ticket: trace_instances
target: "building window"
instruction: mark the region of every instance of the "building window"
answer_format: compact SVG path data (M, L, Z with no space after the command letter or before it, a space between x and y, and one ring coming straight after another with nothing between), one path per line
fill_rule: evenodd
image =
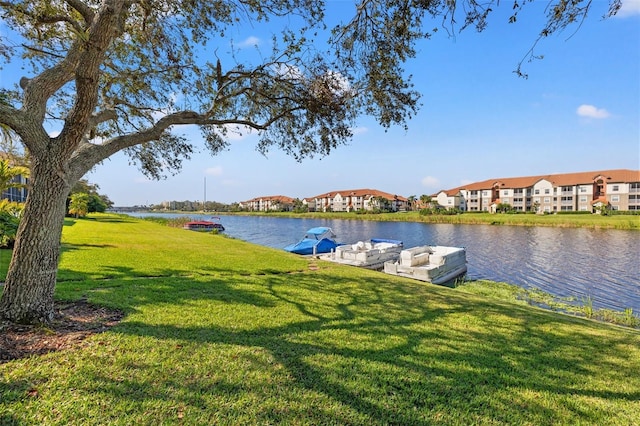
M545 189L545 194L550 194L550 189L546 188L548 189Z
M585 196L581 196L580 198L580 202L587 202L587 197Z
M615 195L611 197L611 201L614 202L619 202L619 196Z
M587 188L585 187L581 187L580 190L581 193L583 193L587 192Z
M613 185L612 190L613 191L619 191L619 185Z
M544 197L544 203L550 203L550 197Z
M534 195L535 194L536 195L540 194L540 190L539 189L535 189Z

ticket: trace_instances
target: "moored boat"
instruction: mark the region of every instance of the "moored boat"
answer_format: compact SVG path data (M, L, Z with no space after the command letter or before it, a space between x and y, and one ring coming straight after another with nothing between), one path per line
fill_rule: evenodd
M347 244L339 246L329 253L319 257L321 259L347 265L378 270L383 268L385 262L397 260L403 247L403 242L398 240L374 238L368 241L359 241L354 244Z
M388 274L406 277L429 282L436 284L444 284L453 280L463 275L467 272L466 260L466 252L465 248L458 247L436 246L425 245L402 250L398 260L384 263L384 272Z
M220 222L220 217L212 217L212 220L208 221L207 220L193 221L188 222L184 224L183 229L204 232L212 232L214 231L221 232L225 230L224 226Z
M315 227L308 230L302 239L298 242L284 247L284 250L294 253L304 255L312 255L324 253L328 253L335 249L342 244L335 241L336 236L330 228L326 227Z

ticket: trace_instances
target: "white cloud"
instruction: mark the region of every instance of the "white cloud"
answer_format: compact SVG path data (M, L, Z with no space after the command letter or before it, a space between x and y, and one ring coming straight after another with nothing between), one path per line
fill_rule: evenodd
M636 15L640 15L640 0L623 0L622 5L616 16L623 17L627 17Z
M355 127L350 130L354 133L352 134L356 135L363 134L368 132L370 130L366 127Z
M335 93L342 96L350 93L351 91L350 81L340 73L330 70L324 74L323 79L331 89Z
M206 175L215 176L220 176L223 174L223 170L221 166L217 166L215 167L211 167L206 169L205 172Z
M254 36L251 36L246 39L238 44L237 47L241 48L252 47L258 46L260 43L260 39Z
M439 179L436 178L431 176L427 176L423 178L422 178L421 182L424 187L437 189L439 187L440 183Z
M576 112L579 116L591 118L600 119L608 118L611 114L605 109L600 109L592 105L583 104L578 107Z

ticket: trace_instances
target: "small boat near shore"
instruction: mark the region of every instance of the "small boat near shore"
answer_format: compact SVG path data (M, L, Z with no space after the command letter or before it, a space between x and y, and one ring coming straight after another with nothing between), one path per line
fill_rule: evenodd
M384 267L384 263L388 261L394 261L398 259L403 248L403 242L398 240L375 238L368 241L359 241L354 244L347 244L339 246L329 253L319 256L320 259L342 264L376 270L380 270Z
M284 247L284 250L297 254L306 255L314 255L324 253L328 253L342 245L342 244L335 241L336 236L330 227L315 227L309 229L304 236L299 242Z
M211 232L215 231L218 232L222 232L225 230L224 226L220 222L220 217L212 217L210 221L209 220L191 221L184 224L183 229L202 232Z
M458 247L436 246L425 245L402 250L398 260L384 263L384 272L388 274L406 277L418 280L430 282L434 284L444 284L453 280L467 273L466 258L466 252L465 248Z

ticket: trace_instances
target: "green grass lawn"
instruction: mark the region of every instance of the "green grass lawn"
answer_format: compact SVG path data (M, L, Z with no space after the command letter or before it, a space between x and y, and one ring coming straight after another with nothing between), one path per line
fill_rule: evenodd
M309 259L217 235L200 234L123 216L97 215L85 220L69 220L64 229L57 298L71 300L86 297L91 302L124 310L126 318L110 331L87 338L79 348L0 364L0 424L31 425L183 425L231 424L441 425L637 425L640 408L640 332L463 291Z

